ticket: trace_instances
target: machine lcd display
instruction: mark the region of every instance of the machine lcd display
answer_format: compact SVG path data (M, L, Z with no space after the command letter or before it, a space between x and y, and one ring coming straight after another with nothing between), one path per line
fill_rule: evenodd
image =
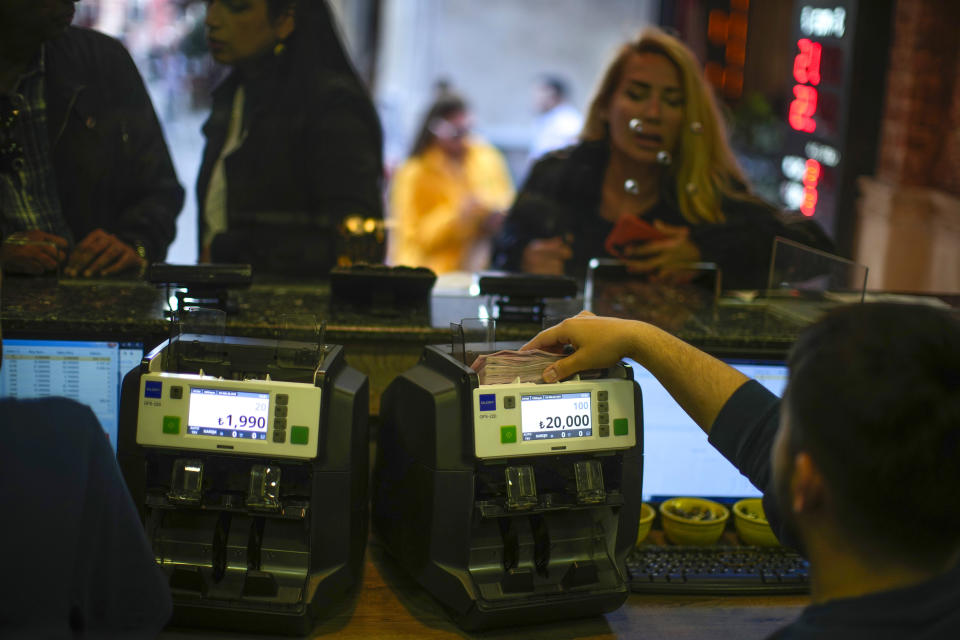
M269 393L252 392L196 387L190 389L190 399L187 432L194 435L214 436L258 440L266 440L270 402Z
M571 393L521 395L522 440L527 441L560 438L588 437L592 435L592 405L590 392L575 392Z

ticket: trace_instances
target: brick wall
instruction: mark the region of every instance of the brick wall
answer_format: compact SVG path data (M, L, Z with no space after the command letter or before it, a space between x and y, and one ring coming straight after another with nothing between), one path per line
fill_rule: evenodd
M960 195L960 80L960 40L957 36L957 26L960 22L960 2L937 0L898 0L895 11L893 44L891 48L877 175L883 181L904 186L929 187Z
M940 154L934 170L934 184L946 191L960 196L960 53L956 53L952 74L953 80L953 89L946 115L944 120L946 128ZM954 17L954 25L960 23L960 15Z

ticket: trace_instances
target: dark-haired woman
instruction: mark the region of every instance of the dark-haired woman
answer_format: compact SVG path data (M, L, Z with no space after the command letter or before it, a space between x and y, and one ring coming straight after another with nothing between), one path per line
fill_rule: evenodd
M391 234L388 261L392 264L428 267L438 274L455 271L477 271L489 265L491 237L499 228L503 212L513 199L514 190L504 159L495 147L470 134L470 115L466 102L455 93L443 93L426 113L408 160L399 168L393 180L390 197Z
M323 275L336 261L338 228L346 215L381 218L382 157L380 124L368 93L348 59L325 0L209 0L207 6L206 26L210 51L215 60L232 68L230 75L214 90L212 113L202 129L207 141L198 178L199 236L201 261L252 263L256 271L296 275Z

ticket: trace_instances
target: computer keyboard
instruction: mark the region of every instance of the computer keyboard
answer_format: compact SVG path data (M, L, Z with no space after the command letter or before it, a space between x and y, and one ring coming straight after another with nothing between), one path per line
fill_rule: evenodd
M737 546L718 546L704 547L645 545L631 552L626 561L631 589L635 593L694 594L800 594L809 592L808 562L797 554L786 549Z

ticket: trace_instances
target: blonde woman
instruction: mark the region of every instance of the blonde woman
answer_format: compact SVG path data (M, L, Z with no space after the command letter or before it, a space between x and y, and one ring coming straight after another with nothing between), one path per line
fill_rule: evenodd
M751 194L748 184L733 155L711 91L692 52L680 40L652 28L622 48L606 70L590 106L579 144L549 155L536 164L510 212L498 239L494 266L503 269L583 277L590 258L615 256L626 261L634 272L655 273L683 264L707 260L719 264L726 288L754 288L764 286L774 236L784 236L825 249L831 248L826 235L810 225L788 225L772 207Z

